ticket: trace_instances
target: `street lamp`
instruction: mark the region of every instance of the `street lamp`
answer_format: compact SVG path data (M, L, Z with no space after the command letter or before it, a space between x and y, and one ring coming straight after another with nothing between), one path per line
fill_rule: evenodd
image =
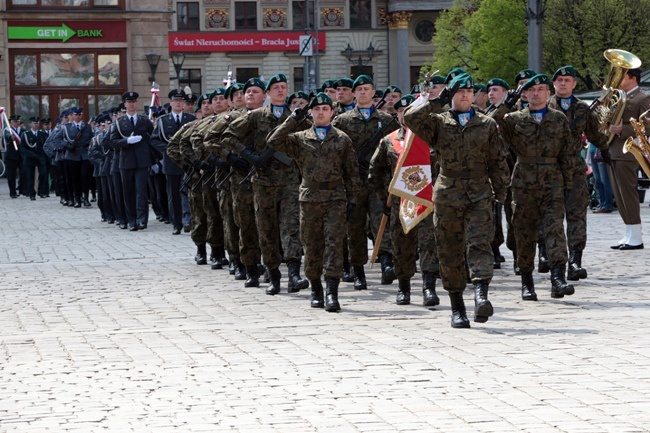
M150 83L151 82L155 82L155 76L159 62L161 56L157 54L147 54L146 57L150 68L151 74L149 78Z
M376 53L380 53L380 51L377 51L371 42L368 47L364 50L353 50L353 49L348 42L346 49L341 52L351 63L356 65L360 68L367 65L373 58ZM364 59L363 56L368 57Z
M180 73L185 59L185 55L181 53L177 52L173 52L175 53L171 53L171 57L176 73L176 78L178 81L179 88L180 86Z

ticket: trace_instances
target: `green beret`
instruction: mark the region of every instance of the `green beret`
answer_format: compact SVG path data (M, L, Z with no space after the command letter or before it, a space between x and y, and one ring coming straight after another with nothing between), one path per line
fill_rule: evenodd
M194 111L197 111L201 106L203 101L206 100L210 101L211 99L211 93L205 93L198 97L198 98L196 102L195 109Z
M413 94L418 94L422 91L420 89L420 84L415 84L412 88L410 93Z
M354 83L352 79L348 78L342 78L333 82L332 85L333 88L336 89L339 87L343 87L352 88Z
M575 78L577 76L577 72L576 71L571 65L567 65L560 68L556 71L552 78L552 81L555 81L558 76L570 76Z
M307 100L311 101L314 97L315 98L318 93L321 93L316 89L312 89L309 94L309 99Z
M524 91L536 85L543 84L550 86L551 82L546 74L537 74L529 79L522 87L522 91Z
M508 84L503 79L499 78L493 78L488 81L486 88L487 91L489 91L490 87L497 86L503 87L507 90L511 89L510 88Z
M402 92L400 88L394 85L389 85L391 86L388 86L384 92L384 93L395 92L402 94Z
M275 75L270 78L266 85L265 91L268 91L271 87L274 84L283 82L286 83L287 79L285 75L281 73Z
M525 79L529 79L536 75L536 72L531 69L524 69L519 72L516 76L514 81L516 85L520 80Z
M384 92L380 90L376 89L374 94L373 99L376 98L383 98L384 94Z
M487 92L486 87L485 85L478 83L476 84L474 84L474 89L475 93L482 92Z
M226 89L222 88L217 88L209 95L209 99L210 101L216 96L217 96L221 95L225 97L226 93Z
M309 101L309 97L305 92L301 91L297 91L288 96L287 101L287 105L290 105L293 100L297 98L302 99L306 100L304 101Z
M322 92L320 92L312 99L308 106L310 109L316 106L321 105L329 105L331 108L333 104L331 98L326 94Z
M359 75L354 81L353 85L352 86L352 91L354 91L358 86L363 85L369 84L374 86L374 83L371 77L367 75Z
M334 81L336 80L327 80L323 82L323 83L320 90L324 92L327 88L334 88Z
M415 96L411 94L409 94L402 96L392 107L396 110L401 107L406 107L412 103L415 99Z
M469 74L465 73L455 77L449 84L449 88L457 90L463 88L473 89L474 85L473 78Z
M465 70L461 68L453 68L448 74L445 79L444 84L448 84L455 78L460 75L465 74L466 74L466 70Z
M243 91L244 87L242 84L238 83L234 83L226 89L225 93L225 97L228 99L232 100L234 96L234 93L238 91Z
M429 82L429 85L444 84L446 84L446 77L444 77L440 75L434 75Z
M265 84L261 79L257 78L250 78L244 85L243 91L246 92L247 89L251 87L258 87L264 90L266 86L265 85Z

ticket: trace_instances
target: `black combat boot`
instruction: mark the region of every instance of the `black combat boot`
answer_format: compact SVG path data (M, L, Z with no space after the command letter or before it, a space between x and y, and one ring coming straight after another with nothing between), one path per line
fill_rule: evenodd
M515 275L519 276L520 274L521 276L521 271L518 265L516 256L516 252L513 252L514 256L514 260L513 267Z
M279 294L281 289L281 274L279 268L269 269L270 281L270 285L267 287L266 292L267 295L272 295Z
M452 312L452 316L451 323L452 328L470 328L470 323L468 319L466 314L466 310L463 298L463 292L456 292L452 293L450 292L449 294Z
M234 279L237 280L246 280L247 278L247 270L245 266L238 260L235 259L231 261L234 263Z
M474 284L475 294L475 302L474 321L478 323L483 323L487 322L489 317L493 315L493 307L491 303L488 299L488 283L484 282L479 282Z
M349 260L347 256L344 256L343 267L343 276L342 281L345 282L354 282L354 276L352 272L351 271L350 264Z
M501 258L504 258L501 255L498 247L493 247L493 258L494 256L493 263L493 269L501 269Z
M246 276L247 278L244 284L245 287L259 287L259 281L258 268L257 264L252 266L247 266L246 269Z
M576 281L587 278L587 271L581 266L582 256L582 250L571 250L570 252L568 272L567 279L572 281Z
M225 250L223 246L219 246L217 249L217 263L223 267L224 266L229 266L229 261L226 257Z
M396 277L394 271L394 265L393 260L390 254L384 254L380 255L381 273L381 285L388 285L392 284Z
M317 280L310 280L309 282L311 285L311 308L324 308L324 298L323 287L320 278Z
M521 272L522 290L522 300L527 301L538 301L537 296L535 291L532 271L530 272Z
M300 291L309 287L309 281L300 277L300 262L292 262L287 264L289 274L288 291L290 293L295 293Z
M436 277L435 273L431 272L423 272L423 305L428 307L433 306L439 306L440 300L436 293L435 289Z
M197 265L206 265L207 263L207 259L206 244L200 244L202 245L197 245L197 252L195 257L195 261Z
M267 268L263 265L262 264L258 264L258 275L262 276L262 281L265 283L270 283L271 279L270 280L270 275Z
M367 288L367 284L365 276L365 273L363 265L359 266L355 266L353 267L355 280L354 281L354 286L353 286L355 290L366 290Z
M551 269L551 281L552 285L551 296L553 298L562 298L566 295L573 295L575 292L574 286L566 283L565 276L565 265L554 265Z
M218 251L218 247L211 246L210 262L212 271L213 270L217 270L222 269L222 265L218 262L218 255L219 255Z
M538 243L538 273L548 273L550 270L550 265L547 256L546 247L544 243Z
M229 268L228 268L230 276L231 275L235 275L236 268L236 264L234 259L232 260L230 260L229 264Z
M329 312L335 312L341 309L338 299L338 295L339 279L326 279L326 289L325 310Z
M410 296L411 290L410 279L398 279L399 288L397 293L396 302L397 305L410 305Z

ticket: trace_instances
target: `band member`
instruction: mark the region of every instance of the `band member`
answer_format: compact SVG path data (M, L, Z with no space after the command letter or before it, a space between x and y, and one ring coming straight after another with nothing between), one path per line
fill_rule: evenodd
M466 328L470 326L462 296L466 285L465 256L469 265L475 300L474 321L480 323L486 322L493 313L493 308L488 298L488 287L493 275L493 257L490 245L493 234L493 200L504 202L508 181L508 169L505 158L505 150L500 142L496 122L472 108L474 94L472 77L467 74L456 75L445 90L431 103L408 108L404 115L404 122L411 130L428 143L436 153L440 167L440 173L434 187L434 225L440 263L440 270L443 286L449 293L452 310L451 327ZM438 114L433 112L446 104L451 100L451 110Z
M150 151L151 137L154 128L152 123L147 116L138 113L138 92L126 92L122 96L126 109L126 114L116 121L110 135L113 146L120 149L119 166L124 192L124 199L127 219L131 231L146 229L148 222L148 170L153 162Z

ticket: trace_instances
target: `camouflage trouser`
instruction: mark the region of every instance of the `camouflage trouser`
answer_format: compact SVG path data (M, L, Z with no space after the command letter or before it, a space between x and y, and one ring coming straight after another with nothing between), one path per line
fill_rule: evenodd
M506 245L509 250L516 253L517 249L514 228L512 222L513 216L512 193L511 187L508 190L505 203L504 204L504 210L506 218L507 235L506 236Z
M345 214L346 202L342 200L327 202L300 202L300 234L304 250L305 260L304 269L306 277L310 280L319 280L324 268L324 275L326 279L341 279L343 274L343 245L344 233L342 229L345 222Z
M502 204L495 201L494 203L493 210L494 214L493 218L495 230L493 240L491 244L493 250L498 249L504 242L504 235L502 226L503 206Z
M233 203L233 212L234 220L239 229L239 242L240 260L246 266L252 266L261 262L261 256L257 228L255 221L255 214L254 197L251 185L248 181L243 185L238 185L243 177L236 175L231 178L231 191Z
M586 176L581 177L573 180L568 198L565 202L567 227L566 232L568 246L570 250L582 250L586 247L587 233L587 211L590 199Z
M473 283L482 282L490 283L493 273L493 256L491 245L494 230L493 219L493 199L482 199L475 203L466 203L457 207L436 203L434 211L434 220L435 234L439 257L441 278L445 289L450 292L462 292L466 287L465 258L466 254L470 270L470 276Z
M264 186L253 183L253 188L255 200L255 215L264 265L271 270L279 267L282 261L282 255L280 249L281 244L286 263L301 262L302 252L299 231L299 222L298 183L282 186Z
M567 260L566 241L563 223L565 210L563 192L561 188L541 189L526 189L513 187L513 224L515 232L517 251L517 263L522 272L532 272L534 268L535 249L538 232L538 224L542 227L549 262L550 266L566 264Z
M360 266L365 265L368 261L367 223L369 218L371 222L370 227L377 226L373 230L373 234L376 236L383 212L381 203L374 193L371 193L368 185L365 182L361 189L356 196L356 205L352 214L346 223L350 260L351 266ZM383 236L379 254L391 252L390 243L390 236Z
M419 225L410 230L408 234L404 233L403 227L399 218L400 198L394 196L391 200L390 233L391 243L393 248L394 270L395 274L398 279L410 279L416 273L416 264L418 232Z
M201 245L207 243L208 223L207 215L204 208L203 197L203 192L190 192L190 205L192 220L191 238L195 245Z
M418 238L420 250L420 268L422 272L430 272L439 275L439 265L438 252L436 244L435 234L433 222L433 215L431 214L421 221L416 228L418 231Z
M207 217L208 232L207 233L207 242L213 247L217 247L224 248L224 228L219 206L218 192L211 189L208 187L203 188L204 207Z
M220 212L223 220L225 244L225 247L231 260L239 260L240 256L239 243L239 229L234 220L232 195L229 186L218 192L218 197Z

